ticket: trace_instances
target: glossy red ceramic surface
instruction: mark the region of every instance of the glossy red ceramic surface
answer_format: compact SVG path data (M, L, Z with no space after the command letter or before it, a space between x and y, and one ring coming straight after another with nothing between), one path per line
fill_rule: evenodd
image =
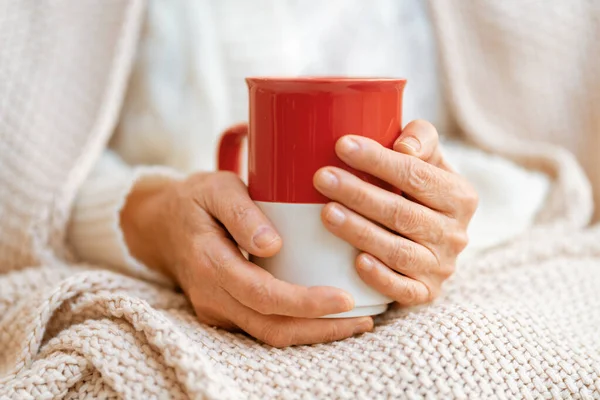
M338 159L335 153L335 143L342 135L353 134L369 137L390 148L400 132L402 124L402 96L406 81L401 79L351 78L248 78L249 98L248 161L248 182L250 196L257 201L289 203L325 203L329 201L313 188L313 175L322 166L337 166L351 171L363 179L388 189L394 190L372 176L351 169ZM239 152L247 127L239 124L225 133L221 141L219 151L219 169L239 171Z

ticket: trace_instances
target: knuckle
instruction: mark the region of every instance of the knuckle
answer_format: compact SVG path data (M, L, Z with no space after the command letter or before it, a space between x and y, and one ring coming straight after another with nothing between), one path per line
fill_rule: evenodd
M281 326L275 323L266 323L262 329L259 339L265 343L273 347L277 348L281 348L289 346L292 344L290 335L286 335L284 331Z
M326 342L331 342L339 339L340 337L341 332L340 328L336 322L333 322L327 327L323 336L323 341Z
M458 197L459 197L460 203L465 211L468 215L472 215L477 210L479 203L479 196L476 190L472 187L470 183L466 182L461 191Z
M462 230L454 231L448 241L450 245L450 249L452 254L456 255L462 252L467 246L469 241L468 236L466 231Z
M397 176L397 184L400 188L407 187L409 179L409 170L412 163L411 159L408 157L398 156L395 161L395 165L394 165Z
M441 268L440 258L441 256L435 251L430 250L423 258L421 263L419 266L419 270L424 276L436 275Z
M268 285L262 282L257 282L252 285L250 290L250 294L252 299L253 308L258 312L262 314L267 315L273 314L276 307L276 302L272 293Z
M398 285L396 281L398 277L394 274L385 274L381 279L380 283L381 291L385 293L391 294L395 294L399 291L397 287ZM393 295L392 297L398 297L394 295Z
M410 216L406 215L406 207L400 202L391 202L384 206L384 214L391 228L396 232L400 232L406 229L407 220L410 219Z
M322 212L322 217L323 221L328 227L338 229L342 226L342 227L347 223L347 219L343 219L340 223L339 216L338 218L340 212L345 215L345 209L338 203L329 203L323 207Z
M241 203L237 202L230 206L230 210L233 221L234 224L238 226L243 226L250 217L252 210L250 206L246 204Z
M183 185L177 185L174 187L178 188L179 194L184 192L191 187L194 188L198 187L202 187L209 180L210 180L213 174L209 174L201 172L198 172L187 177L186 181L183 181Z
M425 228L426 234L428 235L430 244L437 246L441 245L445 241L447 232L447 228L444 221L437 219L436 222L432 222L428 224Z
M412 160L408 163L407 176L407 185L417 191L422 192L426 192L431 184L430 177L428 171L421 164L416 162L416 160Z
M443 221L441 221L434 215L430 213L426 209L419 207L409 207L408 203L400 202L390 204L385 212L387 216L388 222L393 230L397 232L411 235L417 240L423 240L432 244L440 244L444 239L444 232Z
M374 170L378 170L387 166L387 156L386 149L382 147L383 148L378 148L373 154L371 162L373 169Z
M221 182L223 182L240 181L240 180L239 176L235 173L230 171L220 171L214 174L215 178L216 179Z
M231 271L233 270L235 262L236 261L234 257L224 252L214 256L213 261L213 265L216 270L218 275L221 276L227 275Z
M357 240L360 244L364 244L372 242L373 238L373 230L369 223L357 229L356 234L357 236Z
M187 184L184 186L191 186L202 185L211 179L215 175L214 173L198 172L199 173L195 173L191 174L184 182Z
M404 226L411 231L417 231L423 226L424 220L423 212L420 210L412 210L412 211L404 215Z
M205 183L211 191L218 191L223 188L224 182L226 179L226 175L223 175L225 174L220 172L211 175L205 179Z
M442 224L436 223L435 219L426 213L426 209L421 207L414 207L408 212L404 213L403 219L403 224L408 232L413 234L418 239L433 243L439 243L442 239L443 232L442 231Z
M205 180L209 190L216 193L222 192L225 188L231 188L232 182L236 182L240 180L238 176L232 172L228 171L219 171L208 176Z
M359 207L363 205L368 202L369 198L367 191L363 190L354 190L352 195L351 198L351 204L354 206Z
M401 288L400 296L404 303L412 305L418 304L420 299L420 295L416 285L410 282L406 282Z
M402 239L396 241L394 245L392 245L388 253L387 259L391 267L397 270L402 268L403 266L415 264L416 258L415 252L412 246L408 246L405 241Z
M444 281L451 277L455 272L456 268L456 264L454 263L448 263L450 264L446 264L442 267L440 275L442 279Z
M307 315L321 315L322 303L320 299L316 297L308 297L305 301L301 303L302 308Z
M213 268L213 264L216 264L207 253L204 248L206 242L204 243L202 242L203 236L207 236L207 234L201 234L198 240L194 240L190 245L191 251L192 254L186 254L180 262L181 265L188 265L194 262L198 267L197 269L187 268L180 268L191 275L195 274L197 272L204 273L211 270Z
M477 210L479 203L479 197L477 192L473 189L472 189L467 192L467 193L464 200L467 207L468 212L472 214L473 213Z

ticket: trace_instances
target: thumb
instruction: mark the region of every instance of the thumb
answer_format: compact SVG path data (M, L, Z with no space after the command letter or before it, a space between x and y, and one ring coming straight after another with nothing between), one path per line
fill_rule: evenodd
M436 128L430 123L424 120L415 120L406 125L401 134L394 144L393 149L398 152L405 154L414 156L428 163L446 170L451 170L450 166L445 161L439 143L439 136Z
M403 153L415 156L425 161L429 160L437 149L439 141L438 133L435 127L429 122L422 120L415 120L406 125L401 134L394 144L394 150Z
M269 257L275 255L280 249L283 241L272 224L256 204L250 199L246 186L234 173L215 173L212 179L217 181L203 194L205 208L212 216L222 223L228 232L242 249L253 255L261 257Z

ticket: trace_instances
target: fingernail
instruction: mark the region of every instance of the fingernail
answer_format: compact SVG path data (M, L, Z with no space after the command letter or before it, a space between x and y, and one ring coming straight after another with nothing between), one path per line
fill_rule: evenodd
M357 325L356 325L353 331L353 335L361 334L371 330L372 328L372 321L370 318L363 321Z
M338 179L334 174L327 170L323 170L318 174L317 184L322 187L332 189L336 187L338 182Z
M339 207L335 206L331 206L327 212L325 217L328 223L329 222L332 226L337 226L341 225L344 221L346 217L344 213Z
M421 143L420 142L417 138L412 136L408 136L408 137L402 139L399 144L409 148L411 151L416 153L420 151L421 147Z
M341 141L341 150L346 153L351 153L356 151L360 149L360 145L359 144L354 138L348 137L344 137Z
M257 231L253 237L253 242L257 247L261 248L267 248L277 240L280 238L275 231L271 228L267 226L263 226Z
M361 269L366 272L370 271L374 268L375 264L375 263L372 257L368 255L364 254L363 254L359 263L358 264L360 269Z

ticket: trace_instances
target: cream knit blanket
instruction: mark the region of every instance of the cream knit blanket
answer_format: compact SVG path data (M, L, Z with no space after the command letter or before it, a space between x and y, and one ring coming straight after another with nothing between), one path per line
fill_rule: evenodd
M440 299L426 308L390 311L380 319L374 332L332 344L273 349L240 334L232 334L198 324L184 297L168 286L73 261L63 240L73 198L110 135L120 107L142 16L142 1L83 0L76 2L25 0L0 4L0 399L155 398L290 398L600 398L600 228L582 229L592 213L591 189L574 157L560 147L523 141L545 139L566 144L579 156L598 190L596 154L600 128L600 43L600 10L598 4L587 0L532 2L465 2L431 1L431 10L438 31L449 100L458 134L482 147L549 174L554 180L552 192L535 229L517 241L462 263Z

